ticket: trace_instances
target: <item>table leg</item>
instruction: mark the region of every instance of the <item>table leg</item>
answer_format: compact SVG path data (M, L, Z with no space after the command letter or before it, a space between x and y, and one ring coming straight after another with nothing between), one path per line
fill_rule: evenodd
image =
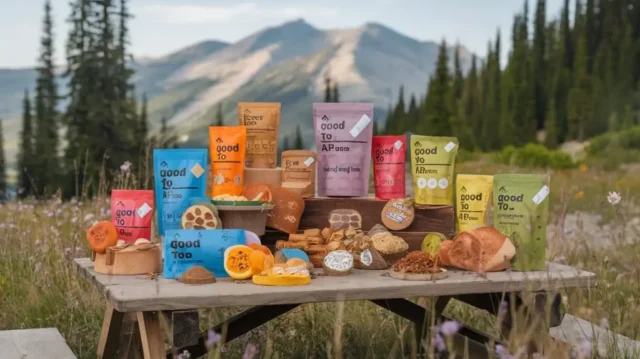
M165 350L163 334L160 324L160 312L136 312L137 317L144 359L160 359L165 357Z
M119 339L124 317L124 313L115 310L111 304L107 303L97 350L97 357L100 359L107 359L114 358L118 352L119 348Z
M217 325L210 329L221 334L226 326L226 343L241 336L265 323L282 315L299 306L299 304L283 304L279 305L256 306L244 311ZM191 354L191 358L197 358L207 354L207 349L206 345L207 331L201 334L196 345L176 348L174 352L181 353L186 350ZM166 359L173 359L173 352L166 352Z

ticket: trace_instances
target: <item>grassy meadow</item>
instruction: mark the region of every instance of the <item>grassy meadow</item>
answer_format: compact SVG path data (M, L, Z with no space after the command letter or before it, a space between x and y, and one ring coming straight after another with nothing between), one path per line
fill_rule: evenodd
M110 217L108 200L104 197L91 200L64 202L54 199L41 203L11 202L0 207L0 330L25 328L54 327L58 328L78 358L94 358L105 304L102 296L86 282L75 274L71 264L71 258L90 256L84 232L94 221ZM575 289L561 292L564 306L567 312L597 324L602 323L614 331L634 339L640 339L640 250L633 224L640 215L637 202L640 191L640 176L636 173L618 170L603 171L582 166L578 168L552 172L552 196L548 254L550 258L597 274L597 287L590 290ZM349 302L334 304L307 304L222 348L216 347L211 357L240 358L248 344L258 345L261 358L411 358L416 348L411 324L367 302ZM459 303L451 303L446 314L496 335L496 322L492 317ZM479 159L457 165L457 173L523 172L527 170L495 164L487 160ZM241 308L203 311L203 326L238 312ZM510 352L515 353L532 334L522 328L509 339ZM571 348L557 348L544 354L546 358L569 358ZM616 190L623 198L616 206L607 202L607 193ZM610 352L607 358L625 358L622 353ZM571 226L564 222L573 217ZM562 235L556 233L556 228L561 228Z

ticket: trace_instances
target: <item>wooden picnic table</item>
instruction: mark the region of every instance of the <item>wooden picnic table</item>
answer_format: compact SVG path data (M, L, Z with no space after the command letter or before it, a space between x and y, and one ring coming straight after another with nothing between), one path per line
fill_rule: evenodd
M194 359L205 354L206 333L201 333L196 342L185 345L175 343L174 351L165 351L164 341L159 319L162 314L170 321L171 313L221 307L251 307L245 311L212 328L218 332L226 325L227 341L232 340L304 303L367 300L413 322L415 326L416 339L421 340L427 334L425 317L436 314L440 319L448 302L454 298L497 315L500 300L516 300L516 306L524 305L520 297L507 295L511 293L530 292L540 294L543 299L549 297L547 293L554 293L565 288L587 288L595 285L595 274L558 264L549 263L547 271L527 272L498 272L481 274L449 269L448 279L429 282L418 282L397 280L386 275L386 271L355 270L352 274L342 277L316 276L309 285L284 287L258 286L249 281L242 283L221 279L216 283L204 285L189 285L159 276L153 279L143 276L113 276L100 274L93 271L93 264L89 258L77 258L75 262L78 273L95 286L108 301L98 348L98 358L115 358L125 345L119 337L125 315L137 320L144 359L171 358L173 352L181 353L186 348ZM407 299L413 297L437 297L434 313ZM459 333L473 340L486 343L489 339L485 334L464 326ZM552 309L557 313L549 325L558 326L562 319L558 294L553 299Z

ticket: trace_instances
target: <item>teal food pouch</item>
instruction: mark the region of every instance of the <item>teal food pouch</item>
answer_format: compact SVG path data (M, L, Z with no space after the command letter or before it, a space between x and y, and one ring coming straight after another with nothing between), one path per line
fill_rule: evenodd
M495 174L494 179L493 195L494 203L494 227L511 239L516 249L516 253L511 263L512 269L519 271L546 270L547 227L550 189L548 175L528 174Z
M213 229L203 230L169 229L165 231L164 245L164 254L163 277L171 279L178 279L185 271L194 266L201 266L212 272L218 278L229 277L224 268L224 253L226 249L232 246L240 244L245 244L245 231L238 229Z
M205 197L206 183L206 169L208 156L207 149L154 149L153 154L154 183L156 200L158 233L163 238L165 231L180 228L180 221L183 213L190 205L192 197Z

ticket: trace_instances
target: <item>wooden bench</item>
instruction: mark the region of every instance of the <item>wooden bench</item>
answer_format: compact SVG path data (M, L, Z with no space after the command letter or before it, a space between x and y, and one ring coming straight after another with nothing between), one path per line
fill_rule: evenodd
M629 355L629 357L635 357L640 351L640 342L610 331L604 328L587 321L565 313L565 315L559 327L550 328L549 332L551 337L557 340L573 346L578 345L585 340L592 342L593 351L598 353L601 357L609 357L613 354L624 355ZM614 353L609 352L614 351Z
M76 359L76 357L66 343L64 339L56 328L41 328L39 329L32 329L16 330L0 331L0 358L5 359Z

